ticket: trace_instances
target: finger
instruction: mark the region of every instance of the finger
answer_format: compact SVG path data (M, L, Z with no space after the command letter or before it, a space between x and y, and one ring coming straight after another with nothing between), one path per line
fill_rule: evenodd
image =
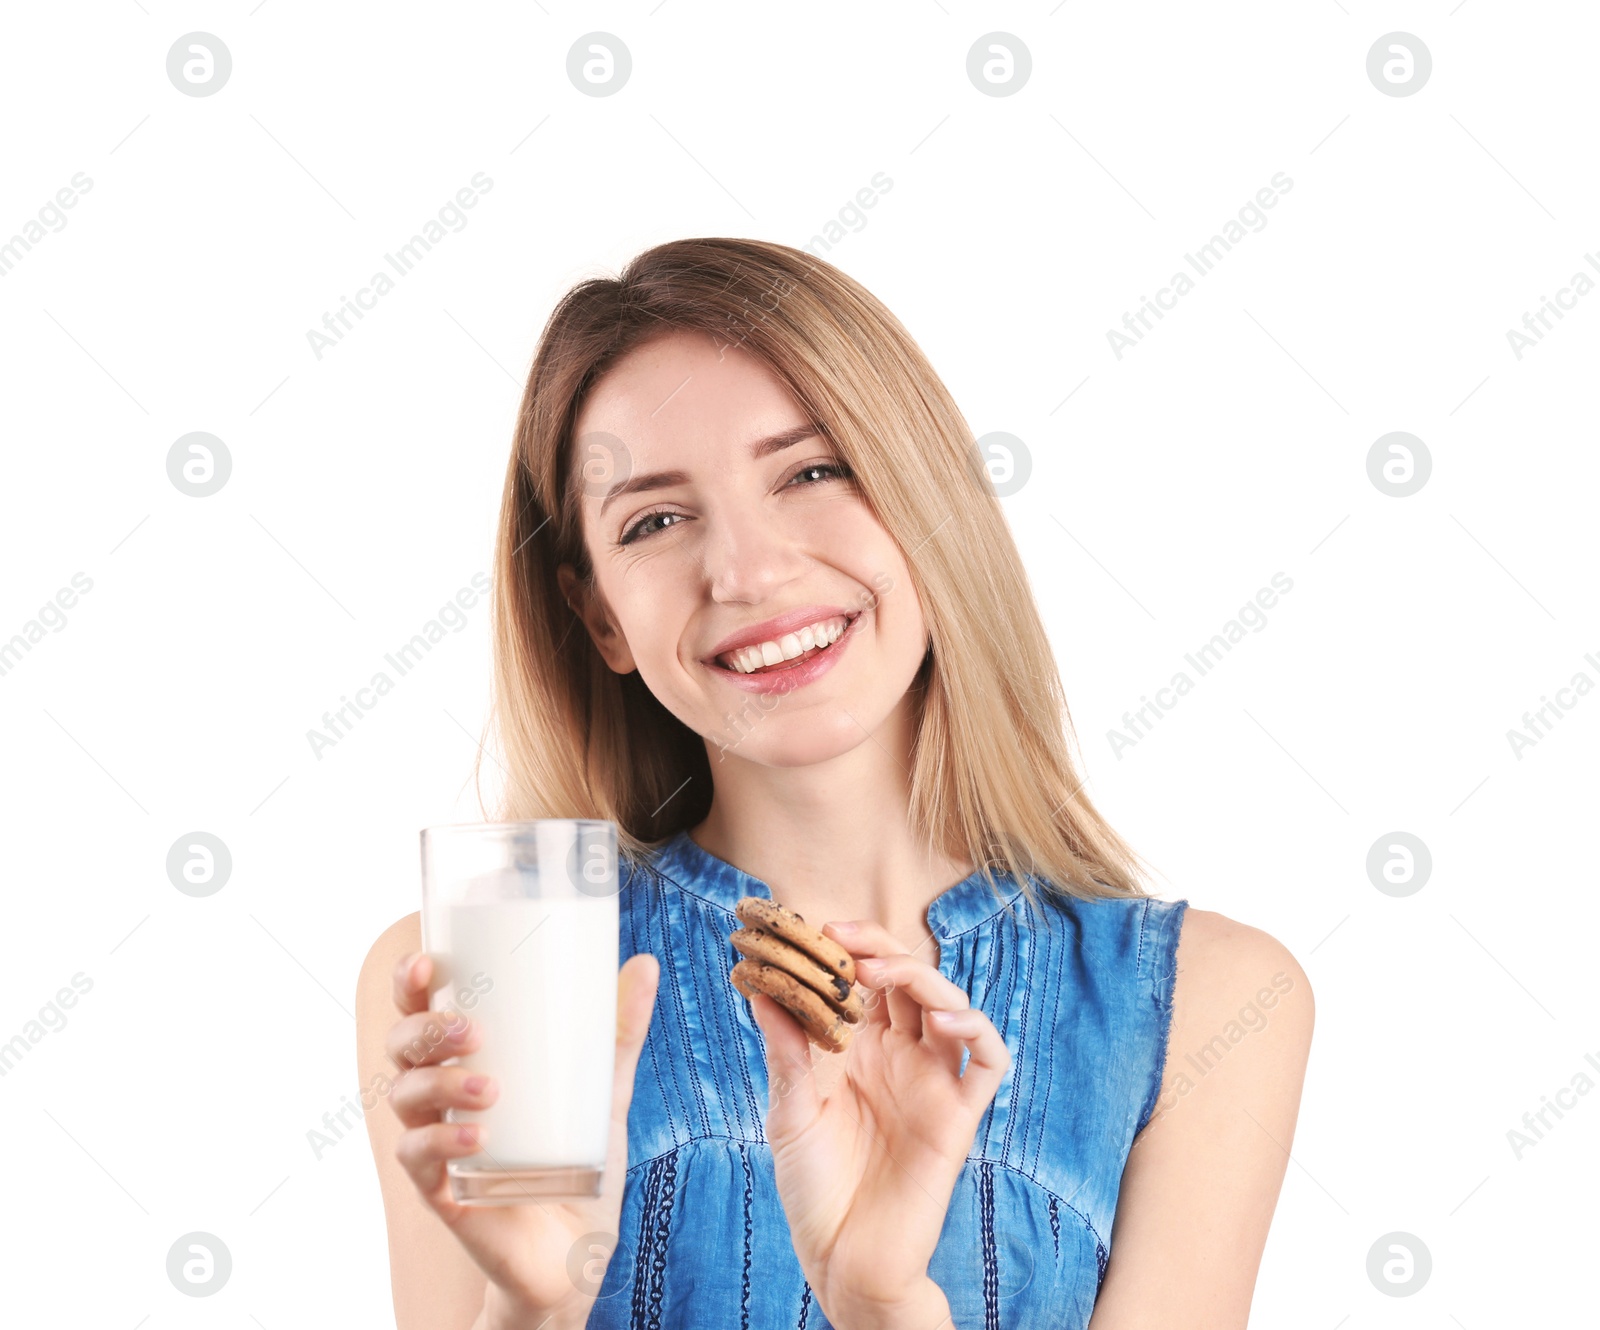
M456 1012L423 1011L404 1017L391 1027L385 1038L385 1051L396 1066L403 1068L441 1062L450 1057L477 1050L481 1042L481 1027Z
M903 953L898 955L865 958L857 963L857 980L872 990L888 987L888 1013L892 1026L918 1039L923 1034L922 1009L964 1009L971 1006L966 992L923 961Z
M941 1039L947 1038L965 1047L971 1053L965 1070L961 1075L961 1093L970 1110L981 1111L992 1101L1011 1064L1010 1050L988 1016L979 1009L968 1009L935 1016L929 1012L930 1026L938 1029Z
M922 1008L913 995L903 989L897 980L891 976L880 972L876 977L872 986L882 985L881 991L884 995L884 1003L890 1025L912 1039L921 1039L923 1035Z
M409 1014L427 1009L429 1004L428 984L433 975L433 959L426 953L411 953L396 962L392 978L392 992L395 1005L402 1014Z
M471 1110L483 1109L495 1102L499 1094L498 1084L487 1074L458 1066L421 1066L402 1071L389 1094L390 1105L405 1127L412 1128L439 1121L444 1110L448 1108Z
M810 1123L820 1110L820 1097L812 1071L810 1041L800 1023L780 1004L763 993L755 991L749 1000L754 1018L764 1037L769 1087L767 1127L769 1135L783 1136Z
M969 1041L979 1034L984 1013L975 1009L957 1011L947 1010L929 1010L924 1013L925 1042L938 1056L952 1077L960 1078L964 1072L963 1061L967 1054Z
M446 1174L446 1161L476 1154L487 1144L488 1134L483 1123L460 1124L439 1122L410 1129L401 1134L396 1145L396 1157L428 1203L436 1209L442 1204L453 1207Z
M864 957L909 954L928 963L935 952L929 945L933 938L931 933L908 952L907 946L879 923L866 919L831 921L823 925L823 931L858 958Z
M619 969L618 979L616 1048L613 1075L612 1123L626 1131L638 1060L648 1032L659 983L660 963L653 953L643 952L630 957Z

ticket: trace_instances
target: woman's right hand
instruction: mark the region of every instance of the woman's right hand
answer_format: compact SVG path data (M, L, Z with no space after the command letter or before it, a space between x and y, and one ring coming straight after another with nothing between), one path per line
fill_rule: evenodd
M611 1129L599 1197L510 1205L466 1206L452 1199L446 1163L494 1146L482 1123L456 1124L442 1120L445 1108L476 1110L493 1105L499 1091L492 1077L478 1090L474 1072L464 1067L439 1065L449 1058L480 1049L483 1031L474 1021L445 1028L445 1014L427 1008L434 964L426 953L413 953L395 965L393 997L401 1016L387 1034L385 1048L399 1072L387 1099L403 1126L395 1154L425 1200L489 1279L484 1315L477 1324L491 1330L514 1326L583 1327L618 1234L628 1151L627 1121L638 1059L648 1028L659 979L659 961L648 951L631 957L619 970ZM598 1231L613 1236L612 1248L573 1253L577 1240ZM584 1273L581 1287L568 1272L575 1259Z

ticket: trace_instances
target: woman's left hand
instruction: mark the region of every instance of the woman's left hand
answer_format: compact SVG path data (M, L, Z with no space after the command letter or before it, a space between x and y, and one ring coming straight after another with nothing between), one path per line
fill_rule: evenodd
M853 930L831 922L823 930L857 957L857 981L869 990L866 1012L844 1053L821 1055L847 1059L842 1074L826 1100L822 1098L812 1071L811 1046L802 1028L780 1005L759 992L751 998L753 1014L765 1038L770 1093L766 1132L774 1154L775 1178L801 1267L829 1321L844 1327L913 1322L938 1294L927 1274L955 1185L982 1118L1009 1068L1012 1054L986 1014L972 1007L965 992L925 961L912 957L886 929L872 921L856 920ZM971 1053L964 1075L960 1066L964 1049Z

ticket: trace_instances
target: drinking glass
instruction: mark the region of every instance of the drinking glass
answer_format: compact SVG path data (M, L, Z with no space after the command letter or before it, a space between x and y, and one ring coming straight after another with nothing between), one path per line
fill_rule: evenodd
M453 1198L467 1205L531 1203L549 1197L599 1196L610 1138L619 948L617 829L615 822L577 818L430 826L422 830L422 944L435 963L431 1010L468 1016L483 1030L478 1050L445 1061L493 1076L500 1086L497 1101L485 1110L446 1109L445 1121L485 1124L483 1149L447 1164Z

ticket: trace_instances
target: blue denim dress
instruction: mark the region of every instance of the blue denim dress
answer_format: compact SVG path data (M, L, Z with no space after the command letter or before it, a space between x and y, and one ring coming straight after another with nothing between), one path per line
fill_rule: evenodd
M1000 896L975 872L933 900L926 915L940 947L939 969L989 1016L1011 1050L1012 1064L984 1116L955 1187L928 1273L946 1294L958 1330L1079 1330L1086 1326L1105 1272L1121 1178L1134 1138L1153 1114L1162 1077L1175 973L1174 956L1187 901L1067 899L1043 913L1029 906L1012 878ZM727 938L739 925L732 908L743 895L772 898L768 885L718 858L680 831L653 847L650 862L622 867L620 959L648 950L661 962L660 986L638 1066L628 1122L628 1162L618 1240L587 1324L592 1330L827 1330L830 1326L795 1258L763 1127L768 1094L763 1035L727 974L740 956Z

